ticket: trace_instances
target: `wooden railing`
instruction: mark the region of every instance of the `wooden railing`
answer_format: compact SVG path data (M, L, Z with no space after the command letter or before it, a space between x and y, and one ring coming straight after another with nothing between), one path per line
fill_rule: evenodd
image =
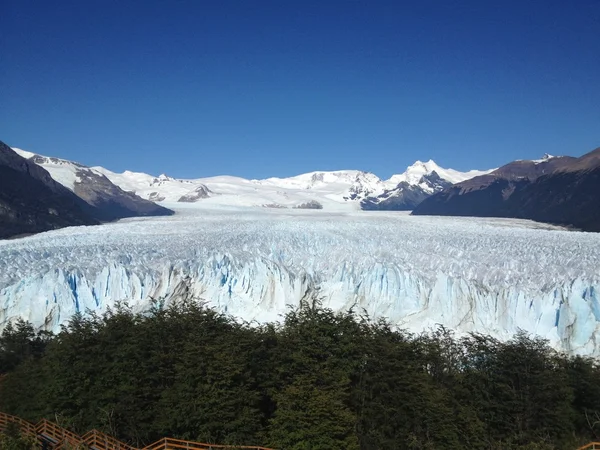
M111 436L94 429L82 436L82 440L85 445L90 448L97 449L125 450L136 450L135 448L119 441L115 438Z
M232 446L201 443L170 438L164 438L154 443L140 449L124 443L109 435L94 429L82 436L76 434L44 418L36 425L18 417L0 412L0 431L4 431L10 423L17 425L22 433L35 437L39 441L47 444L52 449L60 449L64 448L75 449L106 450L213 450L275 450L269 448L257 446Z
M58 446L59 443L62 446L66 444L72 447L79 447L82 443L80 436L46 419L42 419L35 428L36 436L40 436L52 445Z
M255 446L234 446L210 444L182 440L171 438L164 438L143 448L137 448L124 443L109 435L94 429L82 436L76 434L46 419L42 419L37 425L15 416L0 412L0 432L4 431L11 424L17 425L22 433L33 437L49 445L52 450L65 448L72 449L107 450L275 450L270 448ZM600 442L592 442L576 450L600 450Z
M592 442L584 446L578 448L577 450L600 450L600 442Z
M18 426L22 432L28 435L36 435L36 427L29 422L22 419L18 417L9 415L8 414L0 413L0 431L5 430L10 423L14 424Z
M142 449L143 450L163 450L167 449L169 450L173 449L200 450L244 449L249 450L273 450L262 447L250 446L233 446L210 444L200 443L181 440L170 438L164 438Z

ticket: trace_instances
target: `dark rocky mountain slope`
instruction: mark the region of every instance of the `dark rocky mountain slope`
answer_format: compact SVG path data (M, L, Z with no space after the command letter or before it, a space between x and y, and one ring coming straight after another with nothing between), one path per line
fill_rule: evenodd
M55 181L46 170L20 156L0 140L0 239L18 235L35 233L69 226L99 224L98 220L86 211L88 205L73 193Z
M51 158L13 149L0 141L0 239L18 235L35 233L75 225L91 225L128 217L164 215L171 215L172 211L124 190L114 184L104 175L83 165L58 158Z
M93 169L79 163L58 158L35 155L30 156L29 160L48 171L51 176L55 176L58 181L64 181L64 173L70 173L75 180L70 184L64 183L66 187L92 207L88 212L100 221L110 221L130 217L172 215L172 211L140 197L134 193L125 191L113 183L103 174ZM24 155L26 153L18 149ZM62 173L63 177L57 175Z
M489 174L477 177L449 187L425 200L412 211L416 215L447 215L521 218L576 227L585 231L600 231L600 148L579 158L569 157L547 157L538 161L516 161L506 165Z

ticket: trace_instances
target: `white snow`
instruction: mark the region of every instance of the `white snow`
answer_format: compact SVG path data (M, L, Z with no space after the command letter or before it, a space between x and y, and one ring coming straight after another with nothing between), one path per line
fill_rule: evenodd
M472 178L492 172L494 169L482 171L478 170L471 170L467 172L460 172L453 169L446 169L439 166L432 160L425 162L417 161L412 165L407 167L406 171L401 174L392 176L387 182L396 186L399 182L406 182L411 185L420 185L426 192L431 191L431 188L425 184L419 182L424 175L429 175L435 171L441 178L453 184L455 184Z
M534 160L531 161L536 165L554 158L556 158L556 156L551 155L547 153L543 155L544 156L540 159Z
M16 148L11 148L21 156L27 159L38 157L35 161L36 164L44 168L54 180L72 191L75 191L75 184L81 181L78 173L85 172L93 172L93 169L88 168L77 163L71 161L58 158L44 156Z
M13 147L11 147L13 151L14 151L21 156L26 159L28 159L34 156L36 156L36 154L28 151Z
M175 299L186 285L196 298L206 300L211 306L246 320L277 321L290 305L297 305L309 291L323 300L324 305L339 310L354 306L368 312L373 318L386 317L398 326L417 331L441 324L461 332L479 331L505 339L521 329L547 337L557 349L600 357L600 234L570 232L527 221L500 219L453 218L413 216L404 213L307 211L225 207L210 210L204 202L189 205L171 204L178 212L173 217L132 219L100 226L69 228L11 241L0 241L0 325L20 317L30 320L37 326L57 330L73 313L89 309L101 312L118 300L127 300L140 311L147 307L151 298ZM226 190L235 181L236 190L242 183L229 177L217 177L206 184ZM253 189L256 183L246 182L247 189Z
M432 190L429 186L420 182L422 176L436 171L441 177L454 184L490 171L480 171L459 172L452 169L443 169L430 160L426 163L418 162L408 167L405 173L393 176L388 180L382 180L372 173L353 170L311 172L288 178L270 178L262 180L249 180L237 177L225 176L185 180L172 178L163 175L156 177L146 174L127 171L121 174L115 173L101 167L93 168L105 175L115 184L127 191L131 191L147 199L155 199L157 194L167 202L175 202L183 196L193 191L200 186L206 186L213 194L210 198L199 200L207 205L236 206L262 206L266 205L292 208L308 201L316 201L323 205L324 209L335 211L350 211L360 209L359 201L367 197L380 195L387 189L393 189L398 183L405 181L413 185L422 185L426 191Z
M549 161L550 159L559 158L560 158L560 156L556 156L546 153L541 157L543 158L532 160L526 160L518 159L514 161L519 162L531 162L535 164L536 165L545 162Z

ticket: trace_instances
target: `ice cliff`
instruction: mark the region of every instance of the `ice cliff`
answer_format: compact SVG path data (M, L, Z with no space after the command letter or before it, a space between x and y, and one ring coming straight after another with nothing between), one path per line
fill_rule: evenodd
M278 320L290 305L297 305L304 296L320 297L324 305L338 310L351 308L368 313L372 318L385 317L400 327L419 332L440 323L461 333L476 331L506 339L520 329L548 338L556 348L573 353L600 356L600 235L556 230L530 222L498 219L415 217L399 213L369 213L333 214L320 211L208 211L181 208L176 216L168 218L132 219L96 227L75 227L12 241L0 241L0 327L19 317L32 321L36 326L57 331L76 311L102 311L122 299L140 311L147 308L152 298L169 301L188 294L240 319L263 322Z

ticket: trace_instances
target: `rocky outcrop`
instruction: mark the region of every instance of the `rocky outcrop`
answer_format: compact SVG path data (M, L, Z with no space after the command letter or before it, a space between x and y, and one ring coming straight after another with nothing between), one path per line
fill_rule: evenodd
M202 199L208 198L211 192L205 185L200 185L185 195L179 198L178 202L194 203Z
M153 192L149 194L148 200L152 201L153 202L158 202L163 201L167 198L157 192Z
M149 200L145 200L133 193L125 191L115 185L103 175L90 171L80 171L79 176L80 181L76 182L74 186L74 193L88 203L96 208L96 215L100 220L107 221L130 217L172 215L173 211L158 205Z
M307 202L294 206L294 209L311 209L316 210L323 209L323 208L322 204L314 200L312 200Z
M428 198L434 193L442 191L445 188L452 185L452 182L442 179L435 171L429 174L423 175L417 184L411 184L406 181L402 181L393 189L386 190L378 196L374 197L368 197L361 202L361 209L366 210L385 210L408 211L412 210L423 201Z

